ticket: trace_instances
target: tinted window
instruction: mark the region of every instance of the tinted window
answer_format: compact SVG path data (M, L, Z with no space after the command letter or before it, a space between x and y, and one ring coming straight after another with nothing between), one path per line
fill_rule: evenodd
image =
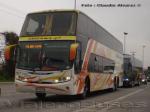
M89 59L88 68L89 73L90 72L94 72L95 63L94 56L95 55L91 54Z
M95 54L91 54L90 57L88 67L88 71L91 72L96 73L100 73L105 72L105 73L109 72L113 72L115 67L115 62L114 61L101 56L99 56Z
M88 71L91 72L98 73L102 73L103 71L102 61L102 57L94 54L91 54L90 57L88 67Z
M104 72L114 72L114 69L115 65L114 61L106 58L103 58L103 68Z
M72 62L70 62L69 58L70 46L72 42L70 41L49 41L45 42L23 42L19 45L17 57L17 68L20 68L32 70L63 70L70 69L72 66Z
M79 33L83 35L88 36L87 34L88 32L87 27L88 29L88 18L85 18L85 16L81 14L79 14L78 19L78 28L77 29ZM86 36L86 38L87 38L87 37Z
M92 38L97 41L106 46L122 54L123 52L123 47L121 42L119 41L112 35L102 27L95 22L87 16L81 13L82 14L79 14L78 25L78 30L77 30L78 32L76 33L81 33L82 35L86 35L88 39L89 38ZM80 20L80 16L82 17L82 20ZM84 26L86 25L87 27Z
M76 23L76 13L70 12L52 12L48 13L44 13L34 14L29 14L26 19L22 30L21 32L21 36L32 36L49 35L75 35Z

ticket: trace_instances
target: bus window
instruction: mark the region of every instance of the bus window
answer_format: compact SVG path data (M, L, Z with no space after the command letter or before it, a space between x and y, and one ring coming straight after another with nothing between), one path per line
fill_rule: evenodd
M103 58L103 65L104 73L113 73L114 71L115 64L114 61L111 60L106 58Z
M90 72L94 72L94 56L95 55L91 54L89 59L88 68L89 73Z
M101 65L103 65L102 61L102 57L94 54L91 54L90 57L88 66L88 70L89 72L98 73L102 73L103 71L103 66Z
M101 56L99 56L98 61L98 65L99 69L98 72L101 73L103 72L103 61Z
M63 36L66 35L75 35L76 23L76 13L70 12L59 12L55 13L51 12L52 13L47 13L39 14L41 13L30 14L28 15L25 21L25 23L21 32L21 36L31 36L52 35L52 36L59 35Z

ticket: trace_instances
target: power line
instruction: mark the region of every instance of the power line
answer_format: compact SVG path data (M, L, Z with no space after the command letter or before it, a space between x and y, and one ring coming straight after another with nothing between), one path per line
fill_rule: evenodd
M1 2L0 1L0 5L1 9L0 9L2 13L3 11L6 15L6 12L9 16L10 15L23 19L24 19L24 17L20 15L25 15L25 12L20 11L20 10L5 4Z
M10 15L23 19L25 18L22 16L20 16L16 14L10 12L2 9L0 9L0 10L6 14L6 12L9 16Z
M8 10L18 13L25 15L24 14L26 13L18 9L11 6L5 4L1 2L0 1L0 6L7 9Z

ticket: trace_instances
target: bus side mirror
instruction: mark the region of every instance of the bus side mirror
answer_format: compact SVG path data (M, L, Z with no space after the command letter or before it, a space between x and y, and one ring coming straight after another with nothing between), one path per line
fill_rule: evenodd
M5 60L8 60L6 61L10 60L10 46L6 46L5 50L4 51Z
M71 43L70 50L70 61L74 60L76 56L77 49L78 45L77 43L73 43L72 45Z
M17 45L16 44L14 45L6 46L5 50L4 51L5 60L7 61L11 61L9 60L14 61L16 60L16 49Z

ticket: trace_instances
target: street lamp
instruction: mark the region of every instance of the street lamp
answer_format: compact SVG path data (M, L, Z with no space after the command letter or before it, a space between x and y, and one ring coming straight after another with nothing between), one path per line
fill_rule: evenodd
M124 55L126 52L126 35L128 35L128 33L126 32L124 32Z
M143 48L142 51L142 69L144 73L144 48L147 46L143 45L142 48Z
M76 11L76 0L74 2L74 8Z

